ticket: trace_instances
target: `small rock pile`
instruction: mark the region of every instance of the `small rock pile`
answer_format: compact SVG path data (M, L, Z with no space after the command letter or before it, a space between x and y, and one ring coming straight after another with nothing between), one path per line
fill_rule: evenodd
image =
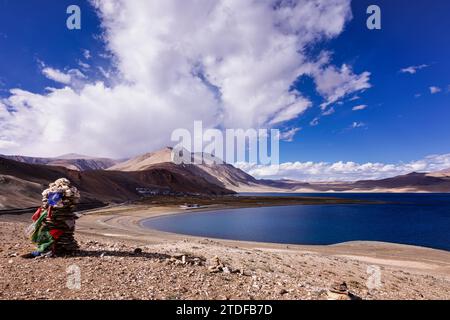
M335 283L327 292L327 299L330 300L361 300L361 298L350 292L346 283L347 282L344 282L340 283Z
M211 264L208 268L208 271L211 273L219 273L217 272L231 273L230 269L224 265L224 263L220 260L218 256L214 256L211 260Z
M242 268L241 269L233 268L230 266L223 263L218 256L214 256L211 260L211 264L208 267L208 271L211 273L217 273L221 272L225 274L229 274L233 273L233 274L237 273L242 275L245 276L251 276L252 274L251 272Z
M202 257L199 257L187 255L177 255L166 259L166 263L171 264L180 265L184 265L203 266L205 263L206 259Z

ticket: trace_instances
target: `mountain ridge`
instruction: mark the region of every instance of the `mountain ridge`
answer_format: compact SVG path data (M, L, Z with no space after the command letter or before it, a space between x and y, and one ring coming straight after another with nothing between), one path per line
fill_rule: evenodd
M233 194L234 192L184 170L173 164L162 164L156 167L141 171L129 172L98 170L79 171L57 166L37 164L30 164L0 157L0 209L15 208L40 204L42 190L46 189L50 182L62 177L68 178L81 192L83 202L96 202L117 203L138 200L143 196L143 192L177 194L199 194L218 195Z
M243 187L253 187L255 188L263 186L255 178L242 170L224 162L208 153L207 158L213 161L209 164L202 161L205 154L201 153L190 153L191 164L180 164L178 165L195 175L199 175L212 182L234 191L241 191ZM163 163L173 163L172 158L172 148L168 147L154 152L146 153L117 164L107 169L108 170L124 171L124 172L144 170L150 168L154 168ZM200 164L195 164L195 159L199 160Z
M109 162L98 163L99 159L109 160L105 158L75 159L66 159L13 156L0 156L0 209L4 208L30 206L39 204L41 191L47 187L48 183L62 177L70 179L81 191L85 201L119 202L136 200L148 193L168 192L174 194L178 193L222 195L238 192L292 193L337 192L450 192L450 169L427 173L414 172L394 177L376 180L363 180L352 182L305 182L285 179L279 180L259 180L230 164L224 163L176 164L171 161L172 148L166 148L161 150L144 154L124 161L113 162L112 166L104 168ZM191 154L191 160L202 155L203 154ZM65 155L64 158L70 158L72 155Z
M262 179L258 180L244 171L226 163L212 164L201 163L201 164L184 165L184 168L194 174L205 176L206 175L214 177L216 181L220 181L220 185L236 192L353 192L370 192L371 190L382 192L450 192L450 183L446 180L447 174L450 176L450 168L436 173L411 173L383 179L375 180L362 180L351 182L342 181L330 182L304 182L300 181L283 179L279 180ZM161 163L172 163L172 159L171 155L172 149L168 147L161 150L141 155L115 165L107 170L134 171L154 167ZM202 155L200 154L191 153L191 160Z
M93 170L101 170L106 169L121 161L107 158L99 158L80 155L74 154L67 154L61 156L48 158L44 157L34 157L15 155L0 155L0 157L24 163L31 164L37 164L53 166L58 166L65 167L72 170L82 171Z

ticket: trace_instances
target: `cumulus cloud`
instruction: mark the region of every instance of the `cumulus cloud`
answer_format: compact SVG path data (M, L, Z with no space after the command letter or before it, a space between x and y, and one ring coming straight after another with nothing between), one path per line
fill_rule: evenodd
M82 77L73 69L67 72L48 67L43 70L44 75L67 86L60 89L53 89L46 94L36 94L25 90L13 89L9 98L3 102L15 111L7 111L5 120L0 123L3 141L15 142L15 147L2 145L0 152L36 155L56 155L69 152L120 157L138 154L169 144L171 132L177 128L191 129L194 120L203 120L204 127L240 128L277 126L300 115L313 104L299 92L292 89L292 84L299 76L313 76L318 91L330 104L350 94L370 87L369 72L355 74L347 64L337 68L324 59L313 60L304 52L315 44L338 36L352 16L350 0L340 0L196 1L91 0L101 20L103 31L103 37L116 69L113 73L94 67L108 75L108 84L93 78L75 86L72 79ZM84 59L91 58L90 51L83 50Z
M429 89L431 94L435 94L440 92L442 91L441 88L434 86L433 86L429 87Z
M421 64L423 65L412 66L401 69L400 72L403 73L415 74L419 70L429 67L429 65L425 64Z
M396 163L392 164L382 163L365 163L345 162L341 161L333 163L325 162L288 162L280 164L279 167L272 165L265 166L247 163L238 163L235 165L250 174L260 179L290 179L311 182L352 181L370 179L381 179L406 174L413 172L433 172L445 169L450 168L450 154L444 154L442 155L432 155L420 160L403 163Z

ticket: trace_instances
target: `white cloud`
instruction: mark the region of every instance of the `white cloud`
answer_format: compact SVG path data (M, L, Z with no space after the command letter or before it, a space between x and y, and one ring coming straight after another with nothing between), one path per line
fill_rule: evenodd
M104 78L109 79L111 77L111 73L110 71L106 71L103 67L99 66L98 69Z
M363 110L367 108L367 105L359 105L352 108L353 111L358 111Z
M433 86L429 87L429 89L431 94L435 94L440 92L442 91L441 88L434 86Z
M366 127L366 124L362 122L353 122L351 126L351 128L356 129L354 128L359 128Z
M66 72L46 67L45 76L68 86L41 95L14 88L6 103L17 110L0 124L0 132L18 146L13 148L2 148L0 152L51 155L73 152L87 154L123 157L145 152L168 144L172 130L182 127L190 130L194 120L203 120L205 127L246 128L250 127L277 126L302 114L312 103L299 92L290 90L292 84L300 75L313 76L319 92L331 103L352 93L369 87L369 73L354 74L349 66L335 67L324 58L314 61L305 54L306 49L319 42L338 36L351 18L350 0L196 1L169 0L165 1L113 0L92 0L101 19L107 51L111 53L116 72L105 71L111 86L88 78L74 85L74 79L84 78L74 70ZM86 59L90 58L90 52L84 49L83 54Z
M42 73L48 78L54 81L59 82L65 84L69 84L71 81L71 76L56 69L50 68L51 67L47 67L42 69Z
M429 67L429 65L423 64L422 65L412 66L405 68L401 69L400 72L403 73L415 74L419 70Z
M85 63L80 60L81 61L78 61L79 66L83 69L89 69L90 67L90 65L86 63Z
M84 58L88 60L89 59L91 58L91 54L89 50L85 49L83 49L83 54Z
M312 182L329 181L352 181L370 179L381 179L406 174L413 172L432 172L450 168L450 154L444 154L442 155L431 155L421 160L404 163L396 163L392 164L382 163L365 163L345 162L341 161L333 163L323 162L289 162L280 164L279 168L274 165L268 166L245 163L239 163L235 165L259 179L289 179Z
M314 119L310 121L310 125L313 126L317 126L319 123L319 118L318 117L314 118Z
M322 114L324 116L328 116L334 113L335 113L335 111L334 107L332 107L328 109L323 111Z
M80 70L76 69L71 69L65 73L57 69L56 69L49 67L44 67L42 70L42 74L53 81L68 85L82 79L86 78L86 77Z
M291 128L290 130L284 131L280 133L280 140L283 140L288 142L292 142L294 138L296 133L302 129L300 128Z
M370 79L370 72L364 72L358 75L353 73L352 69L347 65L345 64L339 69L334 66L328 66L314 71L313 76L319 93L327 99L321 106L324 109L331 104L338 101L338 100L356 92L371 88Z
M12 148L17 146L17 143L16 143L12 141L7 140L5 139L4 141L2 137L0 137L0 149L2 148L6 149L8 148Z

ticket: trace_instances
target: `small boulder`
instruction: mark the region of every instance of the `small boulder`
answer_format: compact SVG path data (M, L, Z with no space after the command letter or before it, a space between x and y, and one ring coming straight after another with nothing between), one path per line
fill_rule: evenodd
M283 290L282 288L279 292L280 295L284 295L288 293L288 291L287 290L283 288Z
M327 292L327 296L328 300L361 300L361 297L358 296L350 292L346 283L347 282L343 282L341 283L335 283Z

